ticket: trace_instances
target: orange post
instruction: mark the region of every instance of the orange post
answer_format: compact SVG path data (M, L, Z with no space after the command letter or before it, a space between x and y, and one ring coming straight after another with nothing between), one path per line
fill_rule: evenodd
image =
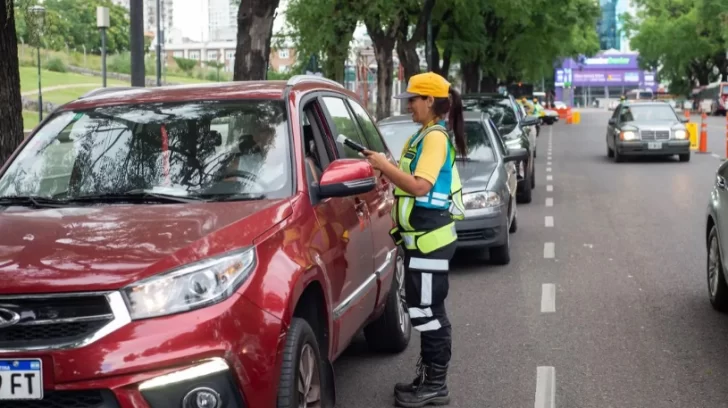
M707 125L706 120L707 116L705 112L704 111L701 115L701 129L699 147L699 152L702 153L707 153Z
M688 120L689 122L690 118L690 109L684 109L684 114L685 116Z

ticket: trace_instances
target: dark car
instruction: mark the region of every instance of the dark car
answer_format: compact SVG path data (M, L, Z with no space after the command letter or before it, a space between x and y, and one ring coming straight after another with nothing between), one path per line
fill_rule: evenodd
M688 119L678 115L669 103L658 101L625 101L616 108L608 123L608 128L606 136L607 156L612 157L618 162L624 161L626 156L666 156L678 155L680 162L686 162L690 160L690 145L688 132L684 124Z
M519 203L530 203L532 199L532 190L535 186L535 168L536 146L537 139L535 127L541 120L534 116L525 116L511 95L494 93L492 94L463 94L463 102L465 111L478 111L487 112L495 124L508 147L513 148L525 149L528 153L527 159L517 163L518 179L518 188L517 195Z
M0 300L0 407L188 408L199 407L228 408L334 406L333 362L362 329L372 349L401 353L408 345L412 328L403 298L404 257L389 235L394 198L391 183L355 151L334 143L340 133L393 160L372 119L353 93L334 82L318 77L296 76L287 81L244 81L102 92L68 103L49 116L0 169L0 274L3 278Z
M516 201L517 179L515 162L527 159L528 152L524 149L507 147L487 113L481 112L465 112L465 127L467 139L468 154L467 158L458 157L456 163L463 187L463 200L466 208L465 219L456 222L458 238L458 248L476 248L489 250L491 262L498 264L508 264L510 260L510 233L515 232L517 228L517 210ZM395 155L402 152L408 138L419 130L420 125L412 121L411 115L399 115L377 122L380 130L388 146Z

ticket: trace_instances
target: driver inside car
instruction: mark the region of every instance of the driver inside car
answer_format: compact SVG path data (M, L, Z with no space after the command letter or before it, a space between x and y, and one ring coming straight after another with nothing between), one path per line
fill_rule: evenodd
M233 150L233 158L228 164L223 174L223 182L238 182L245 186L244 192L260 192L276 186L278 182L285 183L283 164L279 162L275 167L281 168L262 168L267 163L269 167L272 162L267 156L275 136L275 129L268 127L263 127L251 134L244 134L240 137L238 145Z

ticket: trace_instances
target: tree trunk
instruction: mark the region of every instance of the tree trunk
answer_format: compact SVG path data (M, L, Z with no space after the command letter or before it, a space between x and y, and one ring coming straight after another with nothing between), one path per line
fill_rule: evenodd
M463 93L476 93L479 91L480 75L480 66L479 62L475 61L476 62L467 62L461 63L462 74L463 78Z
M323 64L322 68L324 77L331 79L339 83L344 84L345 76L345 63L346 59L339 55L337 55L337 51L333 49L329 49L326 53L326 58Z
M449 72L451 63L453 51L452 47L452 43L448 43L448 44L445 49L443 55L443 60L442 64L441 69L442 74L441 75L447 78L447 76Z
M398 40L396 45L399 61L403 68L404 82L408 82L412 76L420 73L420 61L416 51L416 43L414 47L409 45L406 41Z
M480 81L480 92L489 93L493 92L497 92L497 82L498 84L497 78L490 75L484 75Z
M338 41L325 47L324 51L326 55L326 59L324 65L324 76L342 84L343 85L345 81L345 67L349 54L350 49L349 45L351 41L358 22L358 18L352 18L354 14L350 11L351 5L347 0L337 0L334 4L334 12L332 18L336 19L337 23L333 28L333 35Z
M408 82L410 77L420 73L420 64L419 57L416 51L417 45L424 40L426 35L427 21L433 10L435 4L435 0L425 0L421 10L412 36L408 39L409 27L409 15L401 16L402 23L398 26L396 40L397 54L404 71L404 81Z
M0 120L0 168L24 139L23 125L17 41L15 25L13 1L8 0L0 0L0 50L0 75L0 112L2 112L2 120Z
M265 80L267 75L273 24L275 17L275 12L279 4L279 0L241 0L237 18L238 26L236 52L234 67L234 81L258 80Z
M391 109L393 81L393 61L394 39L381 39L378 43L374 43L374 50L377 63L377 98L376 115L378 121L391 115Z

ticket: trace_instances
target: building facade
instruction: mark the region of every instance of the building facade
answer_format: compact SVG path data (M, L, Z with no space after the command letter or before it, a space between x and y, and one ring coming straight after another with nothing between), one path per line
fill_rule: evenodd
M205 61L214 61L226 64L223 71L228 72L233 72L236 49L236 41L219 41L217 42L195 42L171 44L165 46L164 51L168 65L174 63L174 58L183 58L196 60L201 67ZM297 61L297 57L295 49L291 46L283 46L278 49L271 49L271 54L269 60L269 66L271 70L278 72L285 72L291 68Z
M208 27L207 40L216 42L223 41L230 41L236 39L237 29L237 7L232 4L231 0L203 0L207 5L206 9L208 16Z
M608 50L613 49L625 52L630 52L629 41L623 29L623 15L628 14L634 16L636 12L631 0L600 0L600 5L602 13L601 17L597 24L597 31L601 50Z
M607 101L617 99L631 89L650 89L654 92L658 90L655 71L646 71L639 68L638 59L638 54L634 52L624 53L613 50L601 52L592 58L586 58L581 61L570 59L565 60L555 71L555 86L556 100L560 100L571 106L595 106L595 100L598 107L605 107Z

